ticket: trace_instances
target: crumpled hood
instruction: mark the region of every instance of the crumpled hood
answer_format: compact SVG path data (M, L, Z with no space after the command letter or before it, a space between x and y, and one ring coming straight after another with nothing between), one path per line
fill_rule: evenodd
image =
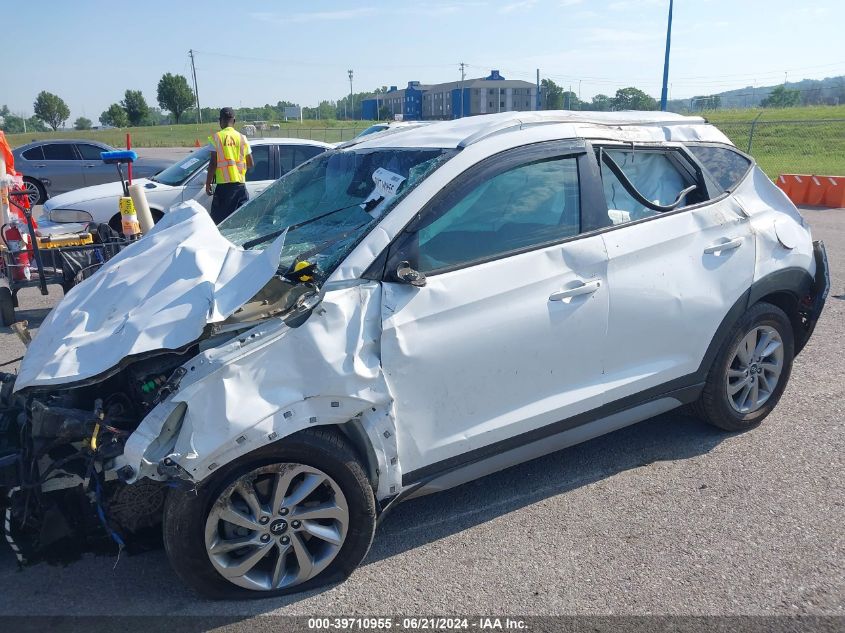
M220 234L206 210L190 200L175 207L144 237L105 264L99 272L72 289L45 319L23 359L15 386L16 391L26 387L72 383L97 376L116 366L126 357L152 351L180 348L199 338L207 324L223 321L256 294L276 272L284 240L284 234L262 251L246 251L234 245Z

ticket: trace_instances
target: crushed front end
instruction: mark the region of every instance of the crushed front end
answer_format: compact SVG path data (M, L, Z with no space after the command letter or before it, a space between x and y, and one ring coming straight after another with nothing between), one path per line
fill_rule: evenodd
M179 366L197 353L193 347L178 353L164 353L136 362L101 382L66 389L54 388L45 390L27 389L13 393L16 376L0 372L0 501L3 505L5 537L21 564L43 561L62 563L75 559L84 551L116 552L123 548L144 549L160 539L158 530L167 484L147 478L125 486L126 469L115 468L115 459L122 454L125 441L151 409L168 393L179 374Z

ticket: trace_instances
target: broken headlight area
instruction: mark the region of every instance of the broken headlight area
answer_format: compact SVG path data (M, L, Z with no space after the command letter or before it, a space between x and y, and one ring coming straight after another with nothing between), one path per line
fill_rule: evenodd
M115 467L115 458L122 454L125 441L157 403L178 387L178 380L184 371L180 366L198 353L198 344L178 353L164 353L135 361L101 381L72 388L26 389L13 394L14 374L0 374L0 489L5 517L5 536L21 563L30 563L42 560L59 563L72 561L85 551L115 552L116 548L145 549L161 540L158 528L168 484L143 478L129 485L124 481L134 474Z

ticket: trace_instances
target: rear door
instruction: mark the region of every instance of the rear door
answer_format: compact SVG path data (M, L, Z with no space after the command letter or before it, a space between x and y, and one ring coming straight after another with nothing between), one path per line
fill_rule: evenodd
M104 163L100 157L101 152L108 150L96 145L87 143L76 143L76 149L82 160L82 169L84 181L86 186L101 184L118 180L118 175L115 165L109 165Z
M438 471L496 453L560 429L552 424L603 404L603 346L608 314L607 257L601 236L590 232L596 196L582 195L578 181L588 158L583 144L546 143L512 150L486 160L462 175L433 199L390 249L383 292L382 365L395 400L401 461L406 484ZM428 277L423 288L401 283L393 272L402 260Z
M701 378L697 373L709 345L723 319L753 281L756 244L747 217L731 197L721 195L695 161L681 147L634 147L597 146L608 216L614 227L602 234L609 256L608 275L610 306L606 344L608 401L644 392L684 386ZM636 200L606 162L609 156L647 201L669 206L686 187L696 186L674 210L657 211Z

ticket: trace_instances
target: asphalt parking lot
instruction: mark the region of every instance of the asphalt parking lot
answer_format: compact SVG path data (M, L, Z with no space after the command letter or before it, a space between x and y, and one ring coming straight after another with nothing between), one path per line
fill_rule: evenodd
M796 360L791 381L778 407L760 428L746 434L728 435L679 414L669 414L446 492L403 504L381 526L366 562L347 582L327 589L285 598L228 603L203 601L179 583L161 550L121 558L89 556L65 568L42 564L19 571L9 550L0 551L0 613L8 615L218 615L242 618L243 629L256 628L250 617L264 614L381 615L556 614L845 615L845 273L845 210L806 210L815 238L827 242L833 284L827 307L807 348ZM37 327L62 291L53 287L49 297L22 292L20 317ZM22 355L23 347L6 328L0 331L0 363Z

